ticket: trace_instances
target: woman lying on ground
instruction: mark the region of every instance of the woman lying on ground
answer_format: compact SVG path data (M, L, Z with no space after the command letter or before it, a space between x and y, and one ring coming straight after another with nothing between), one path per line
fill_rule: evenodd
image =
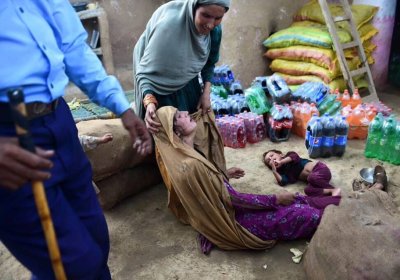
M307 197L302 195L285 192L274 195L263 195L238 193L229 183L227 178L219 168L204 157L202 153L193 147L193 141L198 125L213 117L211 113L202 116L198 114L201 119L196 122L187 112L182 112L173 107L168 106L159 109L156 114L161 124L159 132L155 134L155 139L157 150L156 154L161 173L169 192L168 206L181 222L189 224L200 233L201 246L204 253L208 253L214 244L220 248L228 250L241 249L264 249L272 247L277 240L291 240L301 238L310 238L315 231L320 221L324 208L330 204L338 204L341 198L328 196L324 197Z
M262 155L262 162L270 169L271 169L276 180L279 185L283 186L294 183L300 180L308 183L308 185L304 191L306 195L311 196L326 196L324 195L340 196L341 190L332 186L329 182L330 182L332 176L330 170L323 162L317 161L312 161L308 159L302 158L295 152L291 151L285 154L278 150L273 149L266 152Z

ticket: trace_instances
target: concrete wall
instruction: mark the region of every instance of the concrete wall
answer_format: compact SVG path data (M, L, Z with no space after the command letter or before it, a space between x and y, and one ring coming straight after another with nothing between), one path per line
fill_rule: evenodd
M231 8L225 16L223 22L223 39L220 63L230 65L236 76L246 86L252 81L255 76L264 75L268 72L267 62L263 57L265 49L262 45L263 40L271 33L290 25L293 13L308 0L281 0L277 1L265 0L232 0ZM116 75L126 90L132 89L132 50L137 40L143 31L148 20L155 9L162 4L169 1L155 0L102 0L98 3L106 10L108 17L113 56Z

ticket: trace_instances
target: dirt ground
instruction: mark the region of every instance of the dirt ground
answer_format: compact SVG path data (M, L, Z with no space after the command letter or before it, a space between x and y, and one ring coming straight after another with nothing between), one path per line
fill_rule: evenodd
M292 263L290 248L305 249L307 240L302 240L291 242L280 242L273 249L266 251L222 251L215 248L208 257L200 253L196 240L196 233L191 227L180 224L166 207L167 193L165 187L161 184L150 188L122 202L112 210L105 213L110 231L111 247L109 265L114 279L268 279L306 279L302 264ZM243 168L247 174L242 178L231 182L238 191L269 194L276 193L283 190L276 184L271 172L263 166L260 160L262 152L271 148L281 149L282 151L295 150L302 156L308 156L302 139L293 135L288 142L275 144L267 140L237 150L226 148L226 155L228 166L238 166ZM350 140L345 155L341 158L334 157L322 160L331 168L333 178L332 183L343 190L343 199L352 191L351 184L353 178L357 178L359 170L364 167L371 167L381 163L385 168L390 179L389 192L400 207L400 167L373 159L366 159L363 154L366 141ZM12 257L0 243L0 278L4 280L13 279L29 279L30 273ZM381 100L392 107L398 116L400 112L400 90L391 90L379 96ZM293 192L302 192L304 185L300 183L284 189Z

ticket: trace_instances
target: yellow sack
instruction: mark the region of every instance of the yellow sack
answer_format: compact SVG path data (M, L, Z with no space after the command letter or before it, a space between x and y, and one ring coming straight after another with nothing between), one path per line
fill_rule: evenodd
M312 0L302 7L294 16L294 21L301 21L308 20L317 22L322 24L326 24L318 0ZM352 13L357 29L361 28L361 27L372 19L378 11L378 7L373 6L369 5L351 5L351 9ZM331 13L334 17L343 15L344 13L341 5L331 4L329 6ZM349 30L347 22L341 22L336 25Z
M367 24L362 25L358 31L361 41L363 42L370 39L374 36L380 31L376 28L370 23L365 23ZM291 26L300 26L307 27L322 28L326 25L324 25L320 23L306 20L304 21L296 21L291 24ZM339 32L345 32L349 34L351 37L351 32L348 30L338 27Z
M333 80L333 81L328 84L326 84L330 89L331 90L339 89L341 91L345 91L343 90L347 89L347 85L343 77L340 77ZM288 84L289 89L293 92L297 90L300 85L305 82L321 82L323 81L318 81L319 78L315 76L310 75L308 76L300 76L303 81L302 83L296 84ZM368 84L364 78L361 78L357 80L354 82L359 89L368 87ZM299 77L297 77L288 75L285 75L285 80L287 81L291 81L292 77L295 79Z
M322 48L331 49L332 47L332 39L328 30L326 26L321 25L309 26L293 26L279 31L273 34L269 37L263 42L264 46L268 48L280 48L298 45L313 46ZM339 30L338 33L339 39L341 43L349 43L352 39L350 33L344 30Z
M278 72L275 73L282 77L289 86L296 85L300 85L306 82L319 82L323 83L323 81L320 77L313 75L304 75L298 76L290 75Z
M337 60L336 55L332 49L326 49L314 47L297 45L284 48L277 48L269 49L265 54L270 60L277 59L281 59L295 61L300 61L309 62L325 68L331 70L335 69L335 60Z
M377 28L375 28L372 24L368 23L364 25L359 29L358 30L360 37L360 38L363 43L368 40L372 38L374 36L379 32Z
M310 75L314 75L320 77L323 81L323 82L327 84L337 77L342 75L339 67L337 67L332 71L319 66L312 63L286 60L280 59L274 59L270 65L271 70L274 72L280 72L285 74L297 76ZM353 70L358 67L357 62L357 61L353 60L349 61L348 60L350 69Z

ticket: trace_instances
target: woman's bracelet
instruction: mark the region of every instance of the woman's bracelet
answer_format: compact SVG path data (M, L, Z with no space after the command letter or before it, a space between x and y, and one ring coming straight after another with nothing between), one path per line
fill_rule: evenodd
M143 99L143 104L144 108L147 108L148 104L153 103L157 108L158 104L157 100L154 95L150 94L147 94Z

